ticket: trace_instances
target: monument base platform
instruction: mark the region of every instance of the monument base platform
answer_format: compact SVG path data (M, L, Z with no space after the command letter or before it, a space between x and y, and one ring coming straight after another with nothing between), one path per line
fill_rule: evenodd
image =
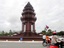
M19 34L11 36L0 36L0 40L4 40L13 41L20 41L18 40L23 41L33 41L31 40L38 41L42 41L42 36L38 34L34 33L28 33L30 34L22 33L20 34Z

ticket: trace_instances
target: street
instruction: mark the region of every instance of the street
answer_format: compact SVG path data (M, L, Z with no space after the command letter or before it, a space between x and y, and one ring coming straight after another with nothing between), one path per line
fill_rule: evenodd
M35 42L30 42L32 43L28 42L0 42L0 48L45 48L47 47L43 47L41 41L40 43L38 42L39 43Z

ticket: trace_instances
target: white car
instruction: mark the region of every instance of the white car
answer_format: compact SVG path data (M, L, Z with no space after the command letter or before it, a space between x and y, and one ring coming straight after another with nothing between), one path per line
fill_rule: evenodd
M63 37L58 39L62 40L60 41L64 41L64 38Z

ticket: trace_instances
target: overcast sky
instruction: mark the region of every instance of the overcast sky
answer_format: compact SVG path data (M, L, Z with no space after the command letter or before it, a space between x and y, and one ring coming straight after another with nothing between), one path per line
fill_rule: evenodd
M36 32L42 32L40 31L44 30L45 26L48 25L50 29L54 30L52 31L56 30L59 31L63 30L64 32L64 0L0 0L0 31L4 30L5 31L9 31L10 29L14 31L20 31L22 28L22 24L20 20L20 18L22 15L21 14L25 5L29 2L30 2L34 9L36 14L37 19L35 23L36 24L35 28L36 26L35 30L36 28Z

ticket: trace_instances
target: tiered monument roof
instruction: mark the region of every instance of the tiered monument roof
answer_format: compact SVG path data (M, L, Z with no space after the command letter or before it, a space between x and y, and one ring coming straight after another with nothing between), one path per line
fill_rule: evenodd
M31 10L34 11L33 7L32 6L29 1L26 6L25 6L23 11L27 10Z

